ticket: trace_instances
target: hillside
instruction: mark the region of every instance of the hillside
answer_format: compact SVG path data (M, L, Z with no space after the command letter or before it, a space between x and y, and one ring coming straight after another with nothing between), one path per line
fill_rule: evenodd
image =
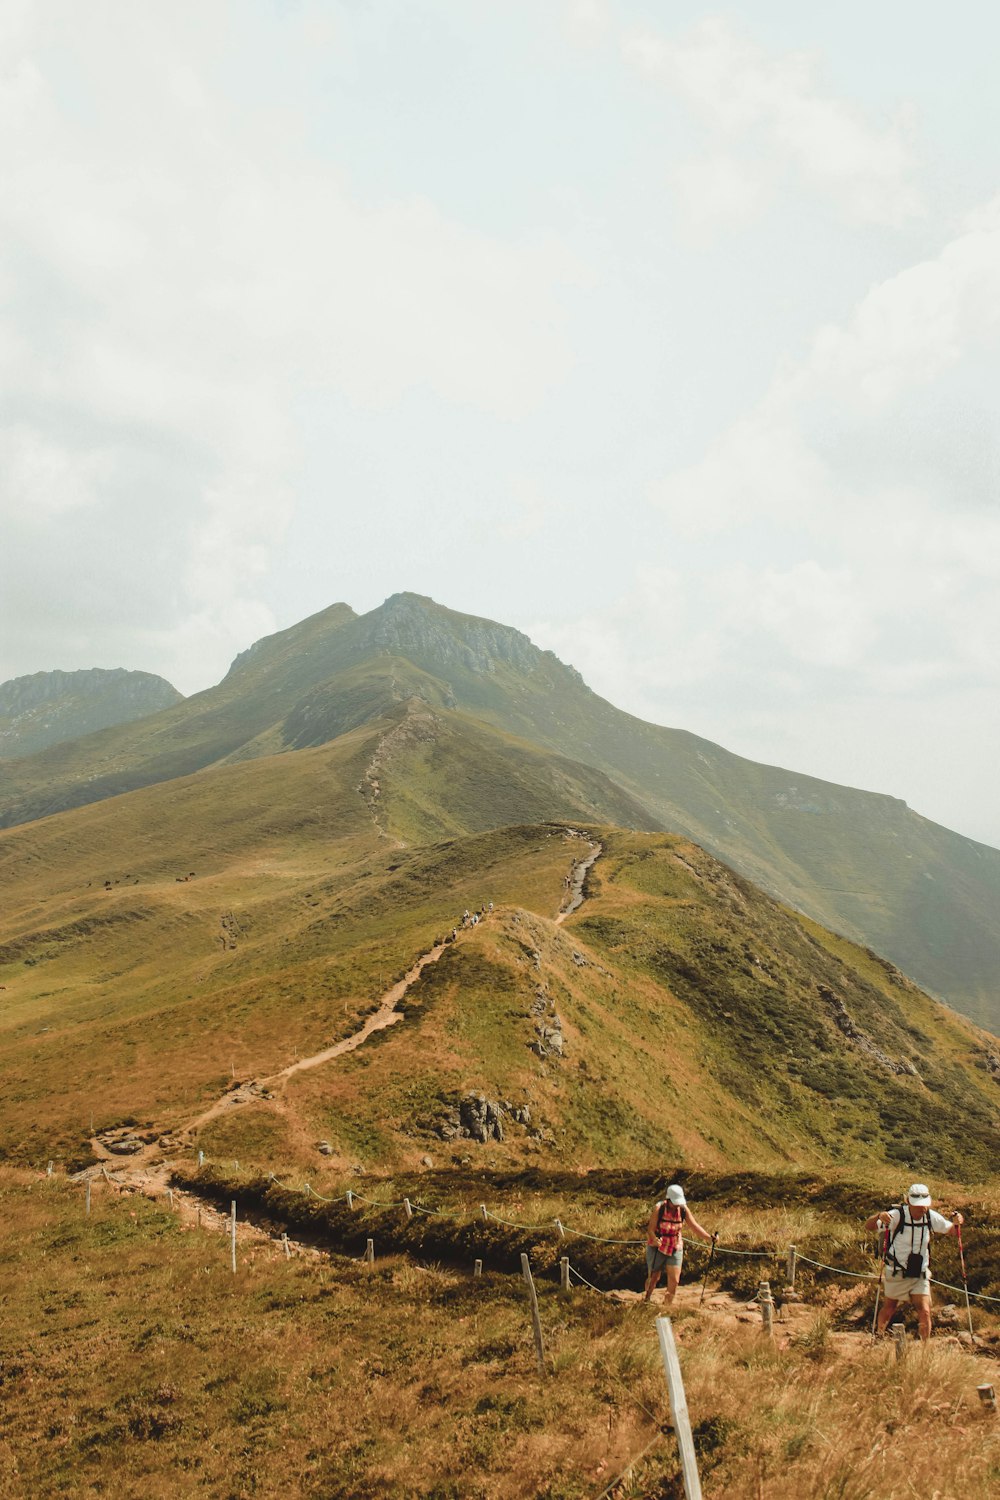
M594 805L594 815L633 828L670 828L703 845L766 890L825 925L879 951L928 989L979 1021L1000 1032L1000 852L933 824L894 798L861 792L742 758L685 731L649 725L615 708L588 689L577 673L509 627L452 612L418 596L403 593L362 617L341 604L257 644L238 658L222 683L153 718L6 764L0 787L0 826L8 826L214 766L317 747L411 705L421 703L444 724L461 725L467 754L452 756L456 775L430 821L411 808L415 830L457 826L442 809L456 798L474 801L498 823L512 820L496 803L497 769L470 747L491 728L528 749L564 758L601 775L603 809ZM546 800L541 786L530 818L561 817L561 804ZM435 779L429 762L425 785Z
M667 1154L693 1162L904 1161L969 1181L989 1171L1000 1094L984 1038L886 965L789 912L679 835L596 826L637 812L607 778L411 696L386 715L302 751L245 759L0 833L1 1149L22 1160L84 1153L90 1132L131 1120L175 1131L239 1079L266 1077L354 1032L385 990L468 909L495 902L489 919L451 944L405 996L403 1022L336 1064L290 1076L274 1106L262 1100L205 1128L205 1147L275 1164L315 1162L315 1141L328 1140L337 1162L408 1163L442 1144L468 1090L528 1111L532 1126L510 1128L502 1149L514 1159L641 1162ZM583 908L559 926L554 919L585 844L568 826L603 844ZM564 822L540 821L556 805Z
M41 672L0 683L0 760L27 756L100 730L132 722L183 702L182 695L165 680L146 672L91 669L69 672L57 671Z

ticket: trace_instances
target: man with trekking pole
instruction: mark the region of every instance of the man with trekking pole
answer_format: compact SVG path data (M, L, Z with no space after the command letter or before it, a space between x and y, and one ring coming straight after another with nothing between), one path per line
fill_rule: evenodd
M951 1221L932 1209L930 1192L925 1184L915 1183L909 1188L905 1203L874 1215L865 1222L866 1231L879 1231L882 1236L881 1248L884 1274L884 1303L877 1315L877 1333L884 1333L892 1319L900 1302L910 1300L917 1310L920 1339L925 1341L930 1337L932 1322L929 1261L931 1234L954 1235L961 1241L961 1227L965 1218L958 1212Z

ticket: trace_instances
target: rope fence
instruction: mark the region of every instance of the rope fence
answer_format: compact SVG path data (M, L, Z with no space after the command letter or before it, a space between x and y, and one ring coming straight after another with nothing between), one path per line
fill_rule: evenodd
M284 1192L298 1192L327 1205L363 1203L380 1210L404 1209L409 1217L416 1214L448 1220L457 1223L469 1222L469 1212L453 1212L420 1204L408 1198L396 1200L375 1199L353 1190L331 1197L320 1194L307 1181L301 1189L282 1183L270 1172L266 1179ZM560 1238L575 1238L598 1244L621 1247L645 1248L647 1240L603 1236L574 1228L559 1218L530 1222L512 1220L499 1215L482 1203L480 1207L480 1217L504 1227L533 1233L548 1230L557 1232ZM881 1274L871 1271L859 1271L819 1261L804 1254L795 1247L766 1249L746 1249L716 1244L713 1253L726 1256L770 1261L783 1260L792 1253L795 1264L809 1265L816 1270L855 1280L878 1282ZM981 1302L1000 1306L1000 1297L956 1286L930 1276L932 1286L974 1299ZM600 1295L608 1294L585 1277L570 1263L568 1272L581 1284ZM105 1180L114 1186L114 1180L102 1163L101 1171ZM709 1245L684 1246L707 1254ZM370 1253L367 1248L363 1259L367 1260Z

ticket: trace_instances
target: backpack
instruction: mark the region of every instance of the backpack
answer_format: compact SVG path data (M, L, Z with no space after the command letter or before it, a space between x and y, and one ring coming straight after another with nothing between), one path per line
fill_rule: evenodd
M929 1255L931 1228L929 1212L920 1219L914 1219L911 1212L907 1219L907 1204L893 1206L899 1217L896 1229L887 1235L883 1259L887 1266L890 1262L897 1276L906 1279L913 1279L925 1275L929 1269ZM904 1264L893 1250L893 1244L905 1227L910 1233L910 1249ZM913 1250L914 1230L920 1233L919 1249Z
M684 1210L666 1199L660 1204L656 1228L656 1233L660 1252L669 1256L674 1254L679 1247L681 1238L681 1227L684 1221Z

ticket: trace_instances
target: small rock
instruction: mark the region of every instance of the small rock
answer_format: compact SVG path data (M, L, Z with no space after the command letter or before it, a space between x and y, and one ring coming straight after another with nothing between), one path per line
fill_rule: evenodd
M426 1168L433 1168L434 1163L433 1159L430 1155L424 1154L420 1160L420 1164Z
M144 1142L136 1137L128 1137L121 1140L105 1142L105 1148L111 1153L117 1155L131 1155L143 1150Z
M317 1151L325 1156L331 1156L335 1154L334 1147L327 1141L322 1141L317 1144Z

